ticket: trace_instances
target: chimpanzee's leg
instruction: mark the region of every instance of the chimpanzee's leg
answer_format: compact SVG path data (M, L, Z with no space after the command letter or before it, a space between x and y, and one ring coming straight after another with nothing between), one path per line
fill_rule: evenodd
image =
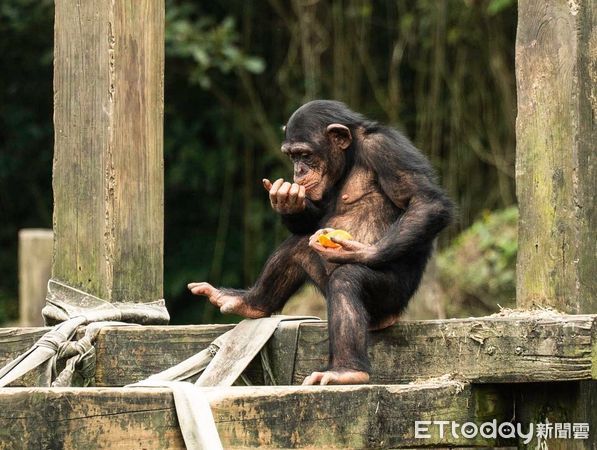
M327 283L326 296L328 311L329 349L329 366L327 372L315 372L304 380L304 384L355 384L368 382L371 368L367 353L368 330L386 327L392 324L404 309L419 283L426 256L420 258L412 257L409 264L394 264L383 269L374 269L361 265L347 264L338 266L331 274Z
M253 287L248 290L218 289L207 283L190 283L188 287L194 294L207 296L212 304L220 308L222 313L234 313L249 318L265 317L282 308L291 295L295 293L309 277L317 283L317 278L321 278L323 269L318 257L308 246L308 237L294 235L284 241L281 245L271 256L266 263L264 268Z
M370 366L367 354L368 328L370 317L363 303L364 287L367 276L371 276L375 271L364 266L359 265L345 264L337 267L329 277L326 290L326 298L328 313L329 350L329 366L327 372L315 372L304 380L304 384L352 384L367 383L369 379Z

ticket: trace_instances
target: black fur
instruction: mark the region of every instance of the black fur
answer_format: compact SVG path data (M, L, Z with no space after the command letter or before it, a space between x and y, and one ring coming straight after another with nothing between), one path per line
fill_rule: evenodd
M319 100L306 103L292 115L286 127L286 142L307 142L329 165L331 152L326 130L328 125L335 123L344 125L350 129L353 140L347 151L339 179L318 202L308 200L306 209L302 213L283 215L282 220L293 235L280 246L269 259L254 287L247 291L236 291L251 305L268 313L281 309L289 297L307 280L312 280L326 296L328 311L330 343L330 369L351 369L369 372L370 366L367 354L367 327L375 325L388 316L402 312L417 289L437 235L449 222L453 211L452 203L437 183L435 175L428 161L400 132L372 121L352 111L344 104L336 101ZM387 206L366 216L367 223L354 223L354 228L370 226L386 230L375 243L378 252L366 263L330 265L308 246L308 236L325 225L336 214L339 194L351 171L356 168L363 168L374 174L376 184L385 197ZM382 222L388 225L383 229Z

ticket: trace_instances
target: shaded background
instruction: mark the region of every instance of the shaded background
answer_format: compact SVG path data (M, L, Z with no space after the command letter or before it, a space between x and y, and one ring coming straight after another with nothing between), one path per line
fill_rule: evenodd
M290 167L279 150L282 126L289 114L304 102L316 98L336 98L373 119L392 124L406 133L431 160L444 186L459 206L458 222L443 234L438 244L438 257L433 261L419 293L408 313L410 317L451 317L486 314L513 303L517 211L515 207L514 172L516 103L514 69L514 45L516 26L515 0L409 0L387 1L359 0L269 0L264 2L167 0L165 112L165 294L173 323L201 323L235 320L221 316L217 310L186 293L186 282L199 279L233 288L251 285L270 252L288 235L270 208L260 179L292 176ZM47 0L3 0L0 4L0 264L0 323L15 320L18 312L17 259L17 230L28 227L51 227L53 1ZM323 304L313 289L306 288L288 305L288 312L324 312Z

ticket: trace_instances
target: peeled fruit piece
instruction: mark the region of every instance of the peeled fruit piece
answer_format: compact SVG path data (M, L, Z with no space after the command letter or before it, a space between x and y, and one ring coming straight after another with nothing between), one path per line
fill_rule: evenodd
M334 230L329 232L330 233L323 234L318 237L318 241L323 247L332 248L337 248L341 247L341 245L331 240L332 237L342 239L354 239L347 231L339 229Z

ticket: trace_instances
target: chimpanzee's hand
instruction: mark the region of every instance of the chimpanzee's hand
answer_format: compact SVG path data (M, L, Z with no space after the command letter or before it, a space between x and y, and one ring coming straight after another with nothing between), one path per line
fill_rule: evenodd
M329 238L334 242L341 246L336 248L325 247L319 243L318 239L320 235L328 233L334 229L328 228L317 230L309 239L309 246L319 253L326 261L333 263L359 263L366 264L371 258L375 254L376 248L370 245L364 244L355 240L345 239L334 237Z
M305 187L296 183L285 182L281 177L272 184L269 179L263 179L263 186L269 193L270 202L273 209L280 214L293 214L298 213L304 210L306 206L305 191Z

